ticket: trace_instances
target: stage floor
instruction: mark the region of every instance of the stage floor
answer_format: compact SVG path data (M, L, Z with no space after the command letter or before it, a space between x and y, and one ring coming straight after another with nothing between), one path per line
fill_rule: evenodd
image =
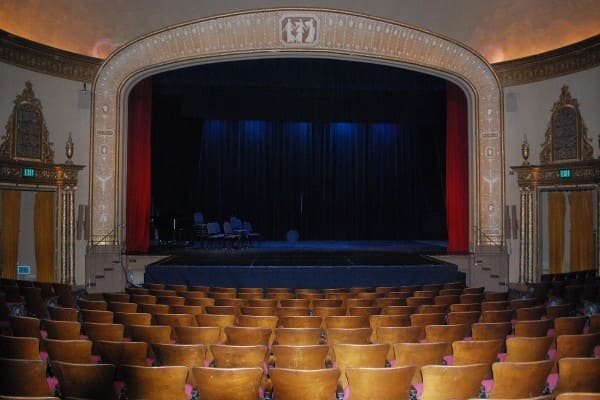
M430 241L319 241L273 242L262 241L242 249L208 249L191 247L162 247L153 249L154 254L169 254L166 259L146 267L145 282L234 287L258 287L319 288L367 286L398 286L408 284L440 283L465 280L465 274L459 271L456 265L437 260L432 256L446 254L446 243Z
M294 242L284 241L262 241L251 244L253 246L240 249L221 249L186 246L181 247L173 246L163 246L152 248L150 254L170 255L168 259L162 260L159 264L179 265L264 266L317 266L321 265L336 266L361 265L399 265L444 264L440 261L432 259L427 255L435 255L446 254L447 242L433 241L298 241Z

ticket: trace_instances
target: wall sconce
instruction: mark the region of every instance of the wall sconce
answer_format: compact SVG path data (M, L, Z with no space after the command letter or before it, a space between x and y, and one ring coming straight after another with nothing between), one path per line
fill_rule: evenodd
M524 139L522 144L521 147L521 153L524 160L522 164L522 165L526 166L529 165L528 159L529 157L529 149L530 151L529 145L527 141L526 135L524 135Z
M69 134L68 139L65 147L67 159L65 164L73 164L72 158L74 150L74 144L72 140L72 136L70 131Z

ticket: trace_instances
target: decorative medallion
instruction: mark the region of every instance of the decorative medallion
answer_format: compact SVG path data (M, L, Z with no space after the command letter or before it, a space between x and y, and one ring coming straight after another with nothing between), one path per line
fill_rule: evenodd
M280 20L280 34L281 42L286 45L312 45L316 43L317 35L318 21L316 17L312 15L296 14L290 14L288 15L284 15Z

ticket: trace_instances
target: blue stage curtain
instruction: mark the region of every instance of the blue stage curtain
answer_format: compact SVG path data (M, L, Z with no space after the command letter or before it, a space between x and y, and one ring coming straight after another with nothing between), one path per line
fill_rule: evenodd
M443 180L436 166L443 162L443 144L435 143L434 135L414 126L403 126L393 123L374 123L205 120L202 127L198 179L194 192L195 204L199 204L207 219L223 220L232 215L249 220L267 238L284 240L287 230L298 229L301 239L326 240L429 239L445 239Z

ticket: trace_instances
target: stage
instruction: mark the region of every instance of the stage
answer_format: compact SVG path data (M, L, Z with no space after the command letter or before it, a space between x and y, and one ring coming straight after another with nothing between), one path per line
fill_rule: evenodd
M457 266L437 260L431 256L446 254L446 243L433 241L313 241L281 242L265 241L253 243L251 247L239 249L210 249L191 246L161 246L150 249L152 254L170 255L166 259L146 267L143 281L176 284L234 287L345 288L360 286L397 286L411 284L442 283L453 281L465 281L465 274L459 271Z

